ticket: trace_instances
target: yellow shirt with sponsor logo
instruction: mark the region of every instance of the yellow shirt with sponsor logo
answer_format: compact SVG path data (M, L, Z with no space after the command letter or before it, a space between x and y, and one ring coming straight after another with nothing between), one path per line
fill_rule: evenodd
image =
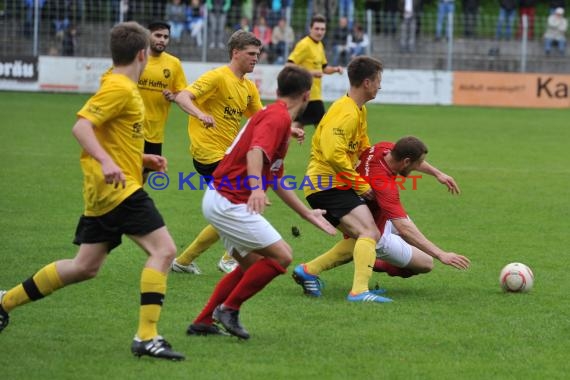
M221 160L224 156L226 149L230 146L240 130L242 116L249 117L262 108L259 92L254 83L250 79L236 77L228 66L223 66L207 72L185 89L195 96L194 102L201 111L212 116L215 120L215 126L207 126L194 116L189 116L188 131L191 143L190 151L194 159L203 164L210 164Z
M347 187L347 183L338 180L337 174L342 172L344 178L353 179L358 177L355 167L361 153L371 145L367 133L367 111L364 105L360 110L356 103L347 94L333 103L319 124L314 134L312 141L310 158L306 175L309 177L312 186L303 186L305 196L333 187ZM350 185L358 194L362 194L371 187L367 184L359 182Z
M122 170L126 178L126 187L106 184L99 162L82 149L80 163L84 175L83 188L83 194L85 206L84 216L98 216L108 213L134 192L142 187L142 156L144 144L143 132L144 112L144 105L136 83L126 76L121 74L109 73L102 78L100 90L89 99L77 114L78 117L85 118L95 126L94 131L96 137L102 147Z
M314 71L317 70L322 72L323 68L327 65L327 61L324 46L320 41L317 42L307 36L298 42L289 56L288 60L310 71ZM313 83L311 88L310 99L311 101L316 100L322 100L321 78L313 77Z
M162 91L166 89L174 93L181 91L187 86L186 79L181 63L179 59L165 52L164 52L157 57L149 56L147 64L138 82L138 87L145 105L145 113L144 136L146 141L154 143L163 143L164 139L164 131L171 103L163 97Z

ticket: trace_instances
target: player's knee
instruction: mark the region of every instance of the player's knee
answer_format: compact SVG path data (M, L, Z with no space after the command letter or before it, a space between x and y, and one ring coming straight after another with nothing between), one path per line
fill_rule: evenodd
M418 273L428 273L432 271L434 267L433 257L428 256L428 257L422 259L422 261L418 267L417 270Z
M280 258L279 263L280 261L280 265L284 268L287 268L292 262L292 256L291 254L287 254Z
M75 272L75 280L74 282L84 281L89 280L95 277L98 273L100 267L95 266L83 265L79 264L75 266L76 271Z
M381 237L381 235L378 229L374 228L376 229L373 229L373 237L374 241L378 241Z
M277 260L279 263L283 268L287 268L292 262L293 258L293 255L292 248L287 244L286 243L282 250L278 256Z
M168 243L163 243L159 248L153 249L148 252L150 256L154 258L154 259L158 259L165 262L171 263L176 256L176 247L174 242L166 242Z
M176 256L177 250L175 245L173 242L166 245L165 244L163 256L165 260L169 262L172 262Z
M376 242L377 241L381 238L381 235L377 228L371 228L364 230L360 235L360 237L364 237L372 239Z

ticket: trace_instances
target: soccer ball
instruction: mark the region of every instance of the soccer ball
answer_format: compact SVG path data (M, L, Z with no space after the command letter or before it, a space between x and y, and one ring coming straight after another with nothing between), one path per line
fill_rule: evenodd
M520 263L510 263L501 270L499 281L502 288L508 292L527 292L532 289L534 281L534 276L532 270L524 264Z

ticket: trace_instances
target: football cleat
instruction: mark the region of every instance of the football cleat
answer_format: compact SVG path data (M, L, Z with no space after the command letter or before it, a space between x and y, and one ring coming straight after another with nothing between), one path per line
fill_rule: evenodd
M231 272L239 265L237 261L230 256L224 255L219 261L217 265L218 269L222 272L226 273L230 273Z
M176 262L178 261L174 260L173 261L171 265L171 270L174 272L182 273L186 273L198 275L202 274L201 270L200 269L195 263L191 263L187 265L183 265Z
M183 354L173 351L171 345L161 336L157 336L152 339L143 341L136 337L134 339L131 346L131 351L135 356L140 357L145 355L157 358L178 361L185 360L185 356Z
M215 309L213 313L213 319L222 324L226 331L233 335L245 340L249 339L250 337L249 333L244 329L239 320L239 310L227 309L223 308L222 305L218 305Z
M367 303L365 302L385 303L392 302L392 299L380 296L370 291L366 291L355 295L351 293L347 296L347 300L351 302L362 302Z
M369 291L374 294L377 295L385 294L387 291L388 290L384 288L380 288L379 284L377 282L374 288L375 289L370 289Z
M318 276L312 275L306 272L304 264L300 264L295 267L292 275L293 279L303 288L304 294L315 297L320 297L322 294L321 290L324 288L324 284Z
M377 289L373 289L369 290L369 292L375 295L381 295L386 293L387 291L388 290L383 288L379 288Z
M5 328L6 328L9 323L9 316L2 306L2 300L7 291L0 291L0 332Z
M213 335L224 336L228 336L229 334L221 329L215 324L210 325L206 324L199 323L197 324L191 324L188 326L187 333L188 335L199 336L206 336Z

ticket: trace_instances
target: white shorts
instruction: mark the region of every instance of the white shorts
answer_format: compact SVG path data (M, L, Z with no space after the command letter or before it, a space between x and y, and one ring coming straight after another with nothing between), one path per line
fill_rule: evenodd
M202 203L202 210L205 217L219 233L226 250L230 255L237 251L242 257L246 256L249 252L261 249L273 244L282 239L281 235L274 228L261 214L253 214L247 211L247 204L234 204L215 190L208 188L205 192Z
M412 259L412 247L400 237L396 228L395 228L389 219L386 223L381 239L376 243L376 257L396 266L402 268L406 267Z

